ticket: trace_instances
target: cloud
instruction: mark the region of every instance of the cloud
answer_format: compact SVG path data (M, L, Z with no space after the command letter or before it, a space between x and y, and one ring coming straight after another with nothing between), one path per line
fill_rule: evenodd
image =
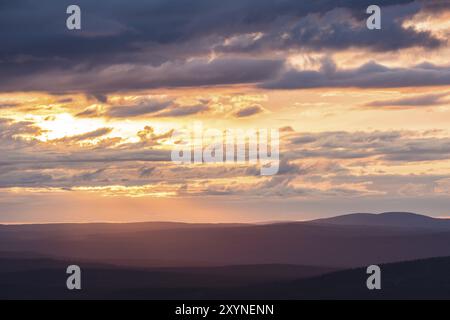
M263 112L263 108L259 105L253 105L241 109L234 113L234 116L238 118L240 118L252 116L260 113Z
M77 4L89 14L83 15L83 29L77 32L66 30L59 17L66 8L66 3L55 4L50 0L44 0L37 3L25 0L17 0L12 3L4 3L0 12L0 20L6 27L0 30L2 45L0 49L0 91L45 91L55 93L84 92L93 95L99 102L106 103L108 92L173 87L183 87L257 83L274 79L282 67L289 50L341 50L358 47L378 51L393 51L404 48L417 47L436 48L443 42L424 31L403 27L405 21L421 11L431 15L436 11L422 2L410 0L386 0L377 2L383 9L383 29L379 32L371 32L365 28L366 10L371 1L334 1L261 0L256 7L253 0L233 0L229 1L199 0L188 5L182 0L161 1L155 0L143 2L136 0L128 1L125 8L117 2L79 0ZM447 10L447 6L441 6L439 10ZM278 57L274 59L262 58L274 56ZM34 32L39 24L39 33Z
M71 98L64 98L60 99L56 102L64 104L65 103L69 103L73 102L73 99Z
M428 106L441 105L449 102L443 100L449 93L441 93L439 94L433 94L421 95L391 100L372 101L372 102L366 104L366 106L373 107L407 107L424 106Z
M47 174L31 172L21 172L13 171L15 172L10 172L0 175L0 188L12 187L31 186L42 186L51 183L53 179L51 175Z
M274 77L283 66L283 60L258 59L246 58L219 58L212 61L203 58L186 61L169 62L157 67L149 65L126 64L106 66L96 66L89 70L77 68L51 68L34 73L23 74L17 70L12 72L8 81L0 81L0 91L50 91L54 93L79 92L113 92L172 87L187 87L225 85L245 83L258 83Z
M72 178L75 180L90 181L97 179L104 173L106 169L105 168L101 168L94 171L92 171L84 172Z
M135 143L126 143L116 146L105 146L99 145L83 147L68 143L55 145L37 141L18 140L14 137L21 132L34 132L33 124L25 122L16 122L6 119L0 119L0 150L2 157L0 164L0 188L20 187L35 188L63 188L69 190L81 186L90 187L124 186L121 192L126 193L126 187L150 185L155 192L159 190L176 190L179 195L202 196L228 196L258 198L319 198L376 196L385 193L395 196L432 195L438 192L445 192L444 183L448 178L446 174L434 175L429 174L403 175L373 174L373 170L358 169L375 163L384 167L404 165L406 169L409 162L445 160L450 159L450 139L433 136L437 132L375 131L301 133L290 131L283 139L280 165L278 175L273 177L260 177L257 168L245 166L175 166L170 160L170 150L159 149L158 141L171 137L171 131L157 135L153 128L148 126L137 132L142 141ZM83 141L88 137L101 136L100 129L88 133L66 138ZM115 193L111 187L109 193Z
M11 119L5 118L0 118L0 145L3 141L3 143L12 144L17 143L19 144L25 141L20 137L24 135L37 136L41 135L44 131L40 127L36 126L33 122L29 121L15 121Z
M408 68L391 68L372 62L367 63L357 68L341 70L337 69L333 61L327 59L322 62L322 67L319 71L299 70L290 69L285 72L276 80L266 82L260 86L267 89L295 89L324 88L328 87L339 88L351 87L364 88L393 88L404 87L431 86L450 85L450 67L441 67L430 64L421 64Z
M156 168L154 167L144 167L140 169L139 172L140 177L145 178L149 177L154 172Z
M286 126L279 128L279 131L284 133L288 133L295 132L295 130L290 126Z
M15 58L19 63L34 62L42 64L52 60L62 65L69 63L70 65L96 62L109 64L113 61L123 62L140 57L146 43L156 50L175 44L182 45L186 42L192 42L211 37L226 38L236 34L256 32L267 33L284 20L287 24L300 21L307 16L316 14L323 15L337 8L343 8L351 12L353 16L362 20L366 17L365 10L372 2L368 1L342 1L328 0L317 2L307 2L291 0L260 0L256 8L253 0L231 0L226 2L215 0L198 0L194 3L187 4L182 0L173 0L166 2L155 0L143 2L139 0L129 0L125 8L120 2L79 0L77 4L89 14L83 16L83 29L76 33L66 30L58 18L67 7L67 3L54 4L52 0L43 0L38 3L26 0L17 0L13 3L3 3L0 18L8 27L1 30L0 37L5 40L2 45L0 60ZM376 3L387 10L392 6L416 3L412 0L384 0ZM158 51L150 51L146 58L156 63L165 62L164 55ZM45 45L37 47L30 42L30 37ZM41 28L38 34L34 33L37 25ZM131 49L135 49L134 54L126 55ZM178 55L182 55L187 50L179 50ZM421 9L422 4L416 4L417 10Z
M356 47L368 49L374 51L392 51L404 48L417 47L435 48L445 44L445 41L436 38L429 32L403 27L403 22L422 10L422 5L416 2L407 5L387 7L382 7L382 29L375 32L367 28L365 21L368 17L362 14L365 10L358 11L357 9L351 10L340 6L327 12L311 13L300 19L286 23L278 23L264 33L239 35L232 38L224 44L217 46L216 50L224 52L253 52L276 51L294 49L318 50L322 51L327 49L336 50L343 50Z
M73 143L80 142L97 138L104 136L112 132L113 128L99 128L99 129L89 132L82 134L71 136L53 140L50 141L60 143L62 142L65 143Z
M103 94L95 94L95 93L91 95L98 101L102 103L107 103L108 100L108 96Z
M137 135L140 139L141 141L141 145L137 144L133 145L140 146L149 146L156 145L160 143L160 140L166 140L172 137L174 130L170 130L160 134L156 134L154 128L149 126L145 126L142 130L138 131Z
M84 110L76 115L76 117L88 117L86 118L93 117L97 117L102 115L102 111L97 107L96 106L94 107L89 107Z
M145 115L154 114L171 106L173 102L171 101L149 100L136 105L122 106L114 106L109 109L105 114L110 117L123 118L135 117Z
M199 105L187 106L183 106L177 105L173 106L168 110L161 112L156 115L158 117L180 117L192 115L202 113L207 111L210 110L210 107L206 105L200 104Z
M18 106L20 104L12 103L0 103L0 109L5 109L14 108Z
M372 159L381 160L387 162L415 162L445 160L450 159L450 138L446 137L440 138L418 132L396 131L351 132L341 131L337 132L307 133L298 133L288 138L290 142L284 154L290 159L319 158L351 160L362 159Z
M147 99L134 105L122 106L114 106L109 108L106 112L102 113L95 109L89 108L76 116L105 116L113 118L128 118L141 116L162 117L182 117L202 113L210 110L210 107L206 104L187 105L187 106L178 104L172 99L161 100L157 99Z

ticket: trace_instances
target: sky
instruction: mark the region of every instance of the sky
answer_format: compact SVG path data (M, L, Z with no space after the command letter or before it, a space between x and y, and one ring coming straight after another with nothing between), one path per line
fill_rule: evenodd
M0 2L0 223L171 221L201 222L251 222L304 220L356 212L407 211L450 218L450 46L450 1L376 0L330 0L310 1L288 0L212 0L48 1L17 0ZM280 131L280 160L278 174L262 177L257 166L247 163L223 164L178 164L171 161L171 151L179 142L172 136L175 131L189 128L200 121L205 129L275 129ZM82 30L68 30L66 8L75 2L81 8ZM381 7L382 30L368 30L366 8L373 3Z

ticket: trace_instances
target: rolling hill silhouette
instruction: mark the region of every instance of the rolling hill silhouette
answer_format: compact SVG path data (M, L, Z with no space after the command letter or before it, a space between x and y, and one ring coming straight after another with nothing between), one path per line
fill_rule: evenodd
M323 268L279 265L235 266L212 268L173 268L139 269L102 265L82 264L82 291L70 291L65 288L65 268L69 262L41 258L37 259L10 259L0 258L0 299L175 299L179 300L202 299L235 299L242 300L255 299L286 300L309 299L450 299L450 257L443 257L381 265L382 275L382 290L371 291L366 288L366 268L360 268L334 272Z
M424 228L435 229L450 230L450 219L439 219L413 213L405 212L386 212L380 214L362 213L350 214L338 216L330 218L314 220L311 222L322 224L344 225L367 226L397 227L408 228Z
M6 253L0 253L0 299L75 299L132 298L194 298L204 290L221 290L278 281L288 281L325 274L336 269L307 266L285 265L257 265L187 268L140 268L120 267L109 265L78 262L82 270L82 291L69 291L66 287L66 268L74 262L69 260L64 261L40 257L19 258ZM141 296L144 291L146 296Z
M379 214L354 214L305 222L274 223L261 225L243 224L194 224L161 222L114 224L100 223L86 224L0 225L0 298L85 299L109 298L136 299L208 299L215 298L246 299L359 298L363 299L384 298L449 298L450 281L445 270L449 270L450 258L433 258L438 257L450 257L450 234L449 221L410 213L385 213ZM365 266L383 263L383 293L368 291L365 286ZM84 289L80 292L70 292L65 288L66 266L76 264L82 268Z
M141 224L28 225L24 226L0 226L0 251L21 252L30 252L59 259L98 263L104 263L137 267L187 267L235 265L280 264L308 265L335 268L345 268L442 256L450 256L450 231L441 226L430 228L429 223L422 227L417 224L407 223L408 228L398 224L398 214L384 214L366 219L365 215L350 216L354 223L329 223L336 220L271 224L267 225L229 225L145 223ZM361 225L360 221L355 224L355 218L365 217L364 221L378 219L397 222L387 225ZM407 219L401 213L402 221L429 220L420 216L406 215ZM439 220L433 224L448 222Z
M450 257L442 257L403 262L381 265L381 290L368 290L366 286L367 275L365 268L340 271L306 279L302 279L294 281L288 281L269 284L252 286L244 288L238 292L220 292L220 298L225 299L229 298L238 299L281 299L286 300L309 299L427 299L450 299Z

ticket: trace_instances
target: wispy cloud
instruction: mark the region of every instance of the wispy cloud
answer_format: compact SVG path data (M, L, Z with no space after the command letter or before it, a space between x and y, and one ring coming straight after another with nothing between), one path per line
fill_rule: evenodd
M383 100L373 101L366 104L366 106L373 107L411 107L432 106L445 104L450 102L444 99L446 97L450 94L448 93L441 93L437 94L433 94L419 95L410 96L403 98L396 99L390 100Z
M282 74L278 79L269 81L261 85L262 88L271 89L297 89L320 88L345 88L349 87L362 88L395 88L408 87L439 86L450 85L450 67L446 66L437 66L430 64L421 64L407 68L390 68L374 62L367 63L357 68L339 70L334 63L328 59L323 62L322 67L319 71L299 70L291 69Z
M234 113L234 116L238 118L240 118L252 116L260 113L263 112L263 108L259 105L253 105L241 109Z

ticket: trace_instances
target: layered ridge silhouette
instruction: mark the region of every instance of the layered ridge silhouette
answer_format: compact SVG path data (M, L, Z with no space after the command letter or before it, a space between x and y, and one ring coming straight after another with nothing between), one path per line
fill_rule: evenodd
M425 297L432 296L443 297L450 288L448 281L434 291L432 287L440 276L447 280L441 271L448 264L449 258L431 259L437 257L450 257L450 220L432 218L410 213L384 213L380 214L354 214L319 220L258 225L253 224L194 224L172 223L84 224L11 225L0 227L0 297L5 298L141 298L145 299L252 298L328 298L332 299L350 297L370 298L391 297L407 297L408 289L415 283L419 283ZM397 276L402 286L396 292L394 287L386 297L365 293L366 265L388 263L388 283L394 284ZM65 289L65 268L71 264L78 264L83 270L83 291L76 294ZM343 290L329 290L335 285ZM431 287L425 287L429 277ZM421 295L415 291L415 298Z
M0 251L26 251L57 258L69 258L75 260L145 267L166 266L208 266L258 264L291 264L321 266L338 268L363 266L376 263L383 263L450 255L450 226L448 220L431 218L410 214L387 214L378 215L363 215L359 214L317 221L254 225L155 223L109 224L73 224L0 226ZM417 220L425 221L422 226Z

